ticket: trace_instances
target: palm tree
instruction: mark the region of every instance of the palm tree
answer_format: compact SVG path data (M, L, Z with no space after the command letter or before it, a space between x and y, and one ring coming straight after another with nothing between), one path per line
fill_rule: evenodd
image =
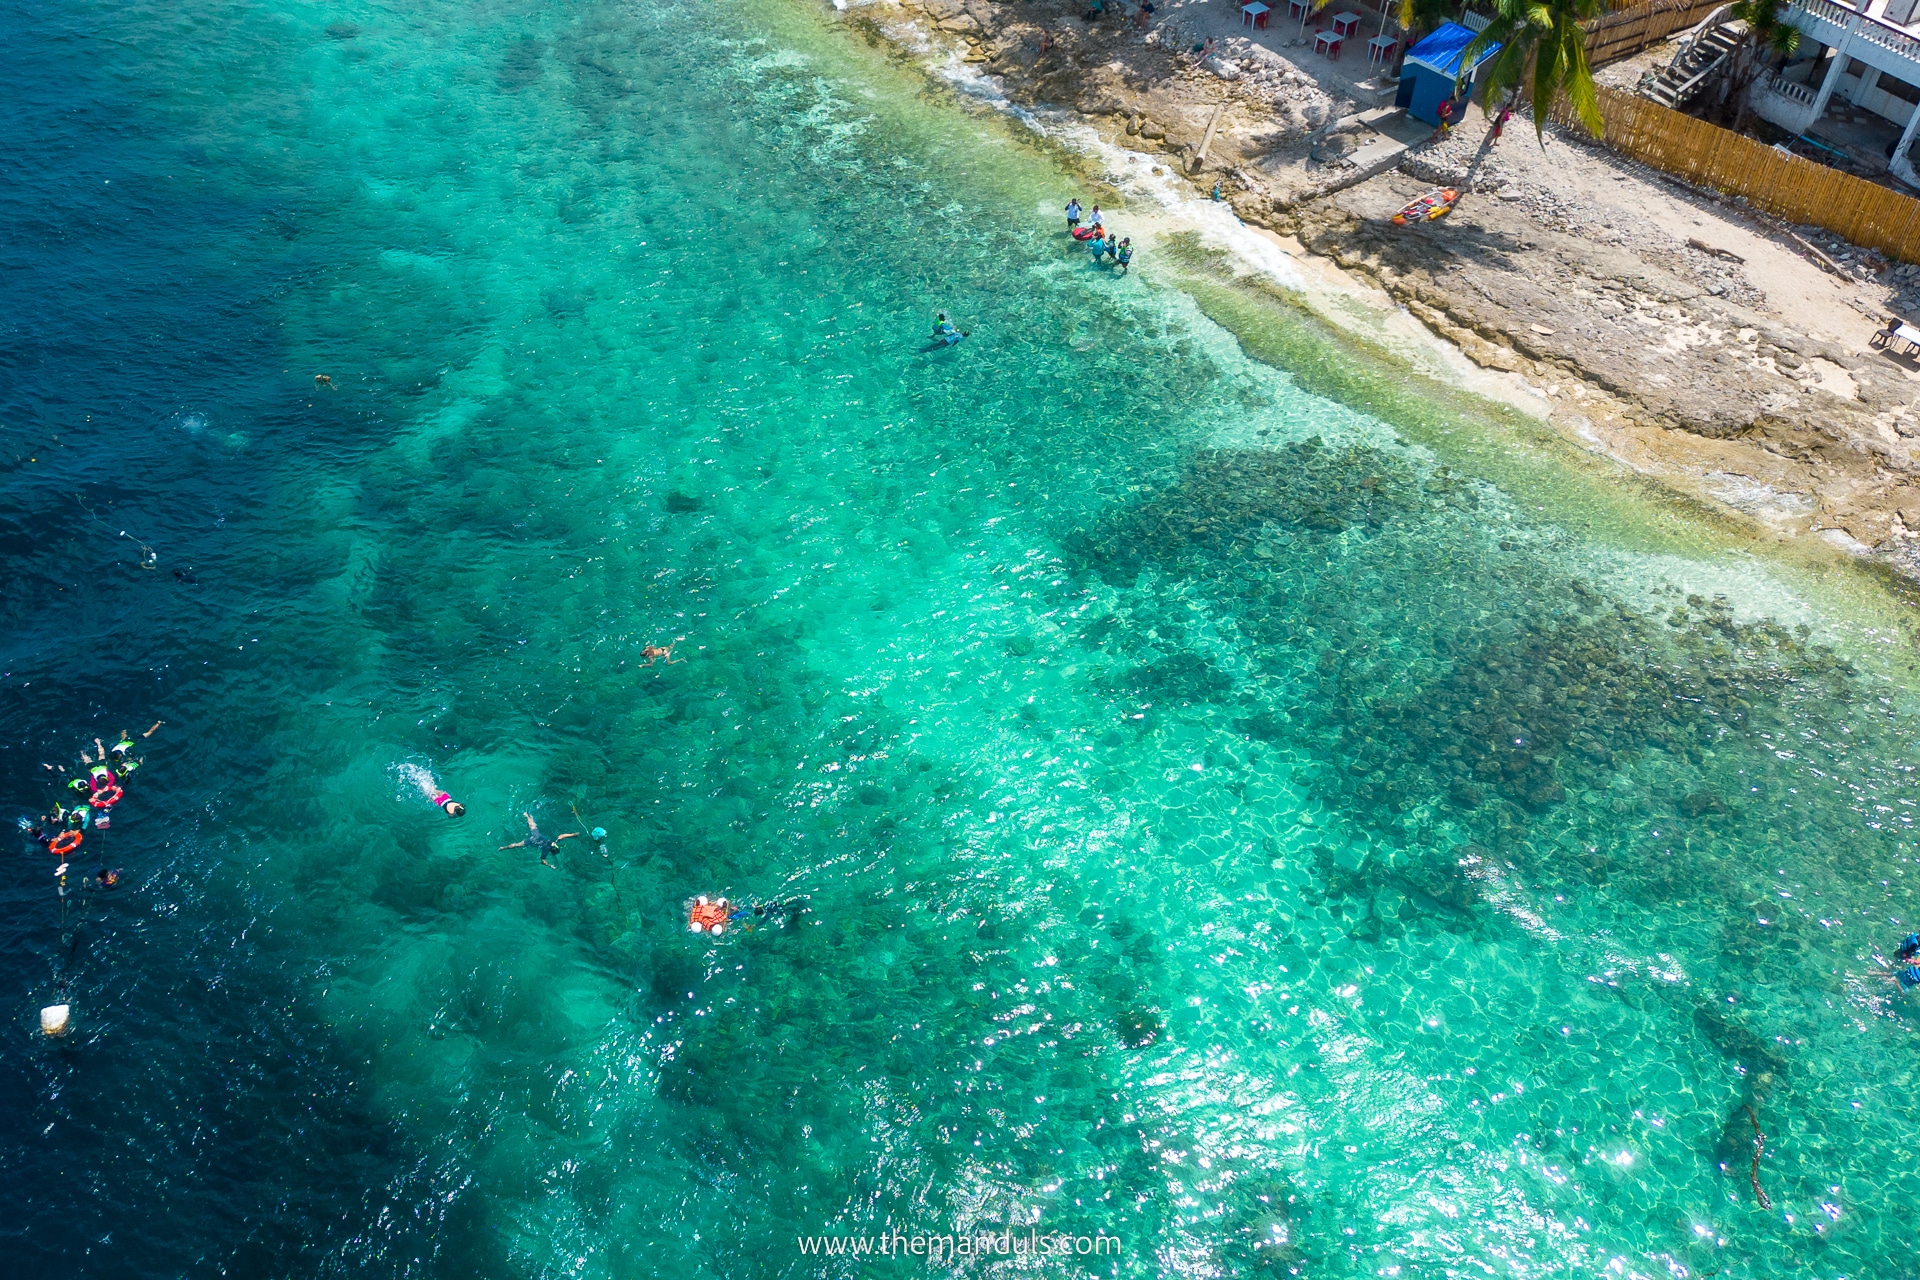
M1399 0L1396 17L1399 25L1406 34L1410 45L1417 35L1434 30L1444 23L1456 19L1462 6L1458 0Z
M1537 135L1543 136L1544 123L1557 99L1564 97L1581 123L1596 138L1602 136L1604 126L1586 53L1584 24L1605 14L1609 0L1494 0L1495 17L1465 50L1459 75L1463 81L1485 50L1497 45L1499 50L1490 61L1484 82L1488 99L1519 92L1530 81Z
M1793 26L1781 20L1779 0L1737 0L1731 7L1730 18L1746 22L1750 37L1736 52L1733 73L1730 78L1731 96L1736 100L1736 113L1733 127L1737 132L1744 122L1749 102L1748 88L1768 66L1769 61L1777 65L1789 60L1798 49L1801 33Z

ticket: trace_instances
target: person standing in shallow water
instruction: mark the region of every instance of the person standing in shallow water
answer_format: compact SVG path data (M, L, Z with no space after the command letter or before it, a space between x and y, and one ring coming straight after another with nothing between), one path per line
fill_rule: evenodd
M1067 228L1070 233L1080 225L1082 214L1082 208L1077 197L1071 197L1065 208Z
M558 844L568 838L576 838L581 833L569 832L550 838L544 836L530 813L523 813L530 835L521 841L498 847L502 850L530 847L539 851L541 864L550 867L555 865L549 861L549 854L554 853Z

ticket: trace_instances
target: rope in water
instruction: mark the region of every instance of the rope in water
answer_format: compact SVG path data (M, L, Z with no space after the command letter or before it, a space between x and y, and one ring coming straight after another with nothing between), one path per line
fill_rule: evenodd
M1762 1209L1770 1210L1772 1206L1769 1198L1761 1187L1758 1175L1759 1165L1764 1148L1765 1136L1760 1129L1755 1109L1749 1104L1745 1108L1754 1130L1754 1148L1750 1168L1750 1183L1757 1202Z

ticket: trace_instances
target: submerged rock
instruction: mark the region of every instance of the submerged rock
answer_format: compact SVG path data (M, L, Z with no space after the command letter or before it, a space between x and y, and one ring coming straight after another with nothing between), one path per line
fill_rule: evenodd
M1164 1030L1164 1025L1157 1011L1150 1008L1131 1008L1121 1012L1116 1018L1116 1029L1121 1042L1126 1048L1135 1049L1145 1048L1156 1042Z

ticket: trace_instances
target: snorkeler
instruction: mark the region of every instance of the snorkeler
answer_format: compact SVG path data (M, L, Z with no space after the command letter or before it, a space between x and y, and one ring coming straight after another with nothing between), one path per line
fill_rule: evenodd
M749 913L744 910L735 913L735 918L742 918L750 914L757 921L762 921L768 924L784 923L808 909L806 896L757 903Z
M551 838L543 836L530 812L523 814L529 829L529 836L522 841L498 847L502 850L529 847L539 850L542 865L554 867L548 859L548 854L556 852L556 846L565 839L578 837L579 832L567 832Z
M111 891L119 886L122 874L121 869L101 867L97 869L88 882L88 886L98 891Z
M1906 935L1896 953L1889 975L1897 981L1902 992L1910 991L1920 986L1920 931Z
M117 763L127 760L137 746L129 731L122 729L119 739L113 747L103 752L102 759L109 757ZM142 739L150 738L165 721L158 721L141 735ZM96 747L100 746L100 740L95 738Z
M323 374L316 374L314 379L317 387L323 386L329 389L335 389L332 380L329 375Z
M1895 967L1892 974L1903 992L1920 986L1920 932L1908 934L1895 954Z
M936 323L930 336L932 340L929 346L923 348L923 353L937 350L944 346L949 347L956 345L968 336L967 332L959 330L942 311L936 318Z
M657 659L664 665L671 665L685 660L672 658L673 649L686 637L680 635L665 647L649 643L643 646L642 654L643 662L639 665L646 667L653 665Z

